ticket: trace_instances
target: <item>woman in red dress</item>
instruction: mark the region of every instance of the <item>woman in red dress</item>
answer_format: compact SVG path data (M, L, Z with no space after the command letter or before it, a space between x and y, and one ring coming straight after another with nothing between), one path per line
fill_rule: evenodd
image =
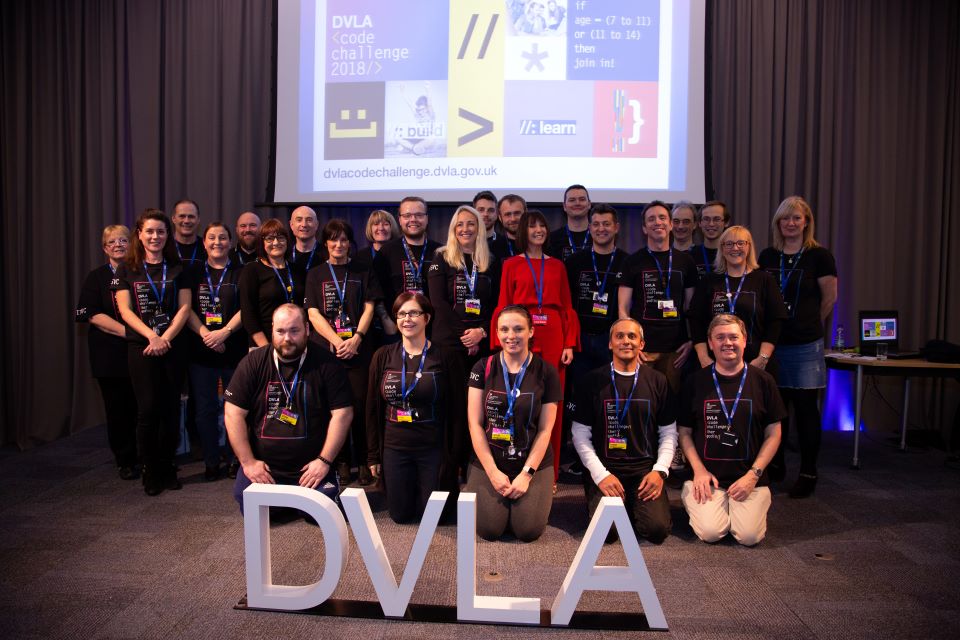
M498 305L492 317L497 318L501 309L509 305L519 304L527 308L533 319L534 336L532 350L545 361L555 366L559 372L561 389L564 384L566 366L572 362L574 350L579 351L579 322L572 303L566 271L561 260L545 255L543 250L550 233L544 215L532 208L521 216L517 236L518 255L509 258L503 263ZM557 414L551 436L553 454L554 492L558 478L563 401L558 402ZM495 326L490 326L491 344L493 348L500 347Z

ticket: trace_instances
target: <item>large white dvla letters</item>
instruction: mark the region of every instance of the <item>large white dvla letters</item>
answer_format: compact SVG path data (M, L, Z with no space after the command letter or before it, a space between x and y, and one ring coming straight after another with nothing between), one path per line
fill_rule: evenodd
M247 598L248 607L292 611L309 609L321 604L331 596L341 577L349 552L346 521L335 503L322 493L298 486L253 484L244 491ZM567 626L585 590L634 591L639 594L650 629L667 629L667 624L624 505L619 498L604 497L597 509L551 609L551 625ZM398 585L363 489L348 488L340 495L357 543L385 616L403 617L422 568L448 494L436 491L430 497L401 580ZM540 598L476 596L476 494L462 493L458 501L457 568L457 618L464 621L509 624L540 624ZM325 540L326 558L323 574L318 582L304 586L273 585L271 571L269 525L269 506L298 508L317 520ZM611 526L616 526L626 555L627 567L594 566Z

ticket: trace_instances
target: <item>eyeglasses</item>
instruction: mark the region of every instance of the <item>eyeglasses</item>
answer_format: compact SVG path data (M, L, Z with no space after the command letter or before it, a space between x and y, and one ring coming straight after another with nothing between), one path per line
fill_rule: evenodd
M268 236L264 238L264 244L287 244L287 239L283 236L277 236L271 235L273 236Z
M415 320L425 315L424 311L418 310L413 310L409 311L399 311L397 314L397 320L408 318Z
M722 247L726 249L731 249L735 247L740 249L744 248L750 244L750 242L746 240L739 240L735 241L726 241L722 243Z
M410 218L421 219L426 218L426 213L415 212L417 213L405 213L400 215L400 219L412 219Z
M126 245L129 244L129 240L126 238L120 237L122 238L116 238L109 240L105 243L108 246Z

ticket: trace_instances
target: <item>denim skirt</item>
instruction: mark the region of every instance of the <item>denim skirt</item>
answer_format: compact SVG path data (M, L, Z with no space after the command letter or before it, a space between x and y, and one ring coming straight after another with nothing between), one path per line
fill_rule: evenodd
M778 386L786 388L807 389L817 389L826 387L826 368L824 356L824 347L822 339L810 343L794 345L778 345L774 354L780 369L777 375Z

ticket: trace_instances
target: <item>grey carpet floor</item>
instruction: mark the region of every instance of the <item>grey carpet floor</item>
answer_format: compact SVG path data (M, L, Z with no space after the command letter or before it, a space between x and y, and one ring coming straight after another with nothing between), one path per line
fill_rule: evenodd
M674 534L661 546L640 543L671 630L665 633L614 632L399 622L233 610L245 591L242 521L231 495L231 481L202 482L202 462L183 461L184 489L148 499L138 483L118 480L100 427L27 452L0 451L0 637L5 638L354 638L530 638L844 638L960 638L960 472L944 464L947 454L930 448L898 452L885 434L869 433L863 440L861 471L849 471L852 434L825 433L820 482L815 498L791 501L777 485L766 540L751 550L726 541L710 546L695 540L673 490ZM480 542L478 550L478 594L540 597L542 608L549 609L588 524L580 485L561 483L547 532L537 543ZM275 583L304 585L317 579L323 567L323 539L318 529L298 520L271 528ZM452 525L439 528L412 598L416 603L453 605L456 601L456 530ZM401 576L417 527L392 524L384 510L382 496L373 492L370 501L396 575ZM358 550L351 539L351 552L334 598L376 600ZM579 609L636 612L641 608L636 594L586 593ZM601 553L600 564L623 564L622 547L613 543Z

